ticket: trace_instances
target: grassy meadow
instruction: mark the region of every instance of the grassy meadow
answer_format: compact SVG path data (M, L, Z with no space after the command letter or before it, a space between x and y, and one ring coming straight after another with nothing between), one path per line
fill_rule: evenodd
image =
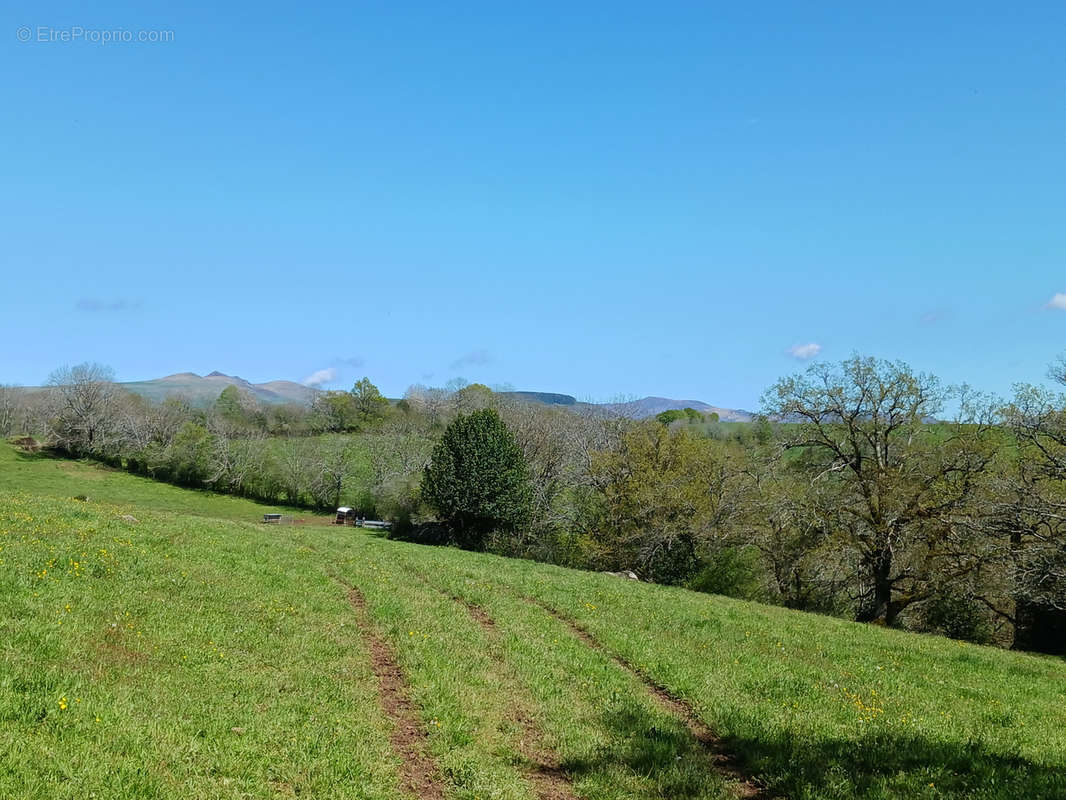
M432 795L458 799L581 798L1045 798L1066 797L1066 662L889 630L718 597L487 555L394 542L357 529L317 525L267 526L256 522L269 507L220 495L184 490L88 464L21 455L0 444L0 798L388 798L413 796L401 736L431 764ZM659 697L664 692L678 699L716 735L748 782L720 768L675 709ZM383 699L381 659L389 659L409 701L415 730L404 732Z
M89 461L52 458L47 455L21 452L0 440L0 491L15 492L26 491L38 496L68 499L81 495L94 502L102 502L210 518L247 521L261 520L264 513L279 513L311 521L315 516L313 512L303 509L259 503L252 500L215 492L185 489ZM317 521L328 522L332 517L326 516Z

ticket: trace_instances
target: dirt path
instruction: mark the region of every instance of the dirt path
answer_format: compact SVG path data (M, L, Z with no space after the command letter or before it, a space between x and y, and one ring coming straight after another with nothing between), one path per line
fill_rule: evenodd
M745 800L782 800L741 770L735 756L727 750L723 741L699 717L687 702L673 694L622 658L609 651L585 629L555 609L526 596L525 601L542 609L563 623L582 641L590 647L605 654L619 666L639 679L660 706L683 722L706 753L714 769L726 779L733 794Z
M444 794L438 778L436 766L427 753L426 737L413 704L407 695L405 678L388 643L377 633L370 619L365 599L358 589L341 582L348 591L348 597L370 655L372 669L378 681L381 704L386 717L393 723L393 732L390 738L393 749L402 758L401 779L404 788L411 796L428 800L443 800Z

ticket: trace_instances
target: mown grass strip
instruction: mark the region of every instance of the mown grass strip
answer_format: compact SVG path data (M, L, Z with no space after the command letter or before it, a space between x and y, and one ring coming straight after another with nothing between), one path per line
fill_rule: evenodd
M543 733L543 744L558 755L560 768L571 778L578 796L617 799L668 797L689 800L732 797L721 777L709 766L704 752L681 721L658 705L644 690L641 681L602 652L592 648L572 634L561 621L480 575L478 580L471 580L454 568L421 560L421 552L384 542L379 546L392 549L391 559L447 593L484 610L493 619L504 658L529 699L530 713Z
M404 789L414 797L426 800L440 800L443 796L435 765L426 754L425 736L412 703L407 695L405 679L388 644L378 635L369 619L365 599L356 587L346 586L348 599L355 613L362 636L370 655L371 665L377 681L382 710L393 726L390 742L402 759L401 774Z
M528 763L525 772L533 787L538 800L576 800L570 776L560 767L558 756L543 744L543 734L538 724L529 713L525 688L521 686L507 663L501 646L500 635L495 622L485 609L457 595L450 595L440 587L433 588L465 607L471 616L482 628L490 645L490 655L502 680L506 682L511 704L507 714L521 732L517 747ZM432 586L420 574L411 572L427 586Z
M438 766L445 795L458 800L493 798L500 800L534 800L533 788L519 767L523 759L516 745L514 724L507 718L508 696L496 674L483 631L461 605L413 580L367 537L355 533L352 547L338 553L337 569L347 582L358 587L366 601L366 610L376 630L390 646L407 682L408 694L425 734L429 753ZM334 534L332 541L343 538L344 534Z
M691 707L741 758L746 769L774 791L797 800L907 800L921 798L1005 800L1066 797L1066 662L856 624L830 618L565 569L440 548L423 548L411 559L432 575L454 574L473 585L533 597L564 613L606 646Z
M729 789L736 797L757 800L768 800L778 797L748 775L743 772L734 753L728 751L723 742L697 715L693 709L682 699L673 695L664 687L656 683L647 675L616 654L608 653L614 662L639 678L647 690L659 705L684 723L694 738L706 751L711 764L729 783ZM596 650L605 651L605 647L587 631L557 610L533 598L525 597L526 601L543 609L564 623L578 639Z

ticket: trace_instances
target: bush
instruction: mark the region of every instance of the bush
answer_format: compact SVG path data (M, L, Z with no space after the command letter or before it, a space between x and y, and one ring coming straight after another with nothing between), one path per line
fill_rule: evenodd
M976 600L968 596L955 593L944 593L930 600L922 606L917 626L920 630L978 644L988 644L993 641L994 631L988 610Z
M409 520L401 520L386 532L386 538L396 540L429 545L447 545L452 538L451 532L446 526L438 522L429 522L415 523Z
M764 580L764 570L759 552L753 547L726 547L714 554L688 583L688 588L697 591L728 596L741 599L761 601L765 599Z
M472 549L484 549L486 537L494 531L513 532L530 521L532 493L527 464L511 432L493 409L482 409L467 415L460 414L450 423L433 452L431 463L425 469L421 486L422 498L439 516L449 530L454 541L461 546Z

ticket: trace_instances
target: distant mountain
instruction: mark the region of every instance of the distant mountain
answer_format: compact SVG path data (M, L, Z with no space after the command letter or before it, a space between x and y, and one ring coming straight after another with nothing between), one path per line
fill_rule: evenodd
M247 392L261 402L271 404L284 404L288 403L311 404L317 390L295 382L279 380L255 385L241 378L214 371L205 376L189 372L179 373L153 380L124 383L120 384L123 388L154 401L161 401L169 397L182 396L195 405L208 405L214 402L225 388L231 385Z
M732 422L748 422L755 418L755 413L739 409L731 409L713 406L700 401L686 400L677 400L660 397L646 397L638 400L621 403L610 403L600 405L605 409L622 416L634 419L642 419L654 416L665 411L691 408L706 414L716 413L721 421Z
M594 404L580 402L570 395L543 392L513 391L500 394L528 401L551 405L586 407L604 410L617 415L633 419L649 418L665 411L692 408L705 414L717 413L721 421L734 422L748 422L754 418L755 414L745 410L716 407L700 401L686 400L677 400L660 397L647 397L629 402Z
M548 405L577 406L578 402L575 397L564 394L541 392L517 391L508 391L498 393L504 396L526 401Z
M290 381L278 380L256 384L236 376L215 371L203 376L190 372L179 373L152 380L119 384L130 391L157 402L169 397L182 396L195 405L205 406L214 402L226 387L232 385L265 403L272 404L296 403L309 406L318 390ZM634 419L648 418L668 410L692 408L704 413L717 413L722 421L748 422L754 418L754 413L742 410L717 407L700 401L650 397L619 403L589 404L578 401L574 396L558 393L526 391L508 391L502 395L545 405L578 408L596 408L621 416Z

